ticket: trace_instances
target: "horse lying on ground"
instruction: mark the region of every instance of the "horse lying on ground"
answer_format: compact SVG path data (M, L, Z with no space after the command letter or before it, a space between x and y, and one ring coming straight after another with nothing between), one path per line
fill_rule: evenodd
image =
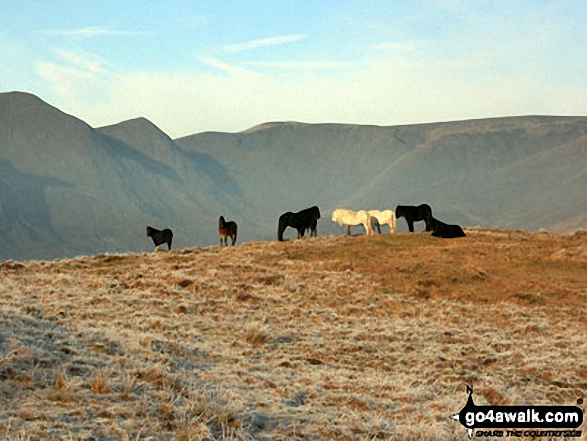
M428 220L431 226L432 230L432 236L443 238L457 238L466 236L462 228L458 225L453 225L447 224L436 219L430 216Z
M418 206L405 206L399 205L396 207L395 214L397 218L404 217L407 223L410 232L414 232L414 228L413 223L417 221L426 221L426 231L431 231L432 229L428 219L432 218L432 211L429 205L425 204L422 204Z
M386 210L382 211L376 210L369 210L368 212L369 216L377 219L379 225L384 225L386 224L390 226L390 233L395 233L397 229L396 222L396 214L391 210ZM380 228L378 230L379 234L381 233Z
M223 216L220 216L219 221L219 229L220 245L228 245L227 242L229 236L232 242L232 246L234 246L236 242L237 236L237 224L233 221L226 222Z
M347 229L346 235L350 235L350 227L352 226L363 225L365 228L367 236L372 233L371 228L370 217L366 210L361 210L357 212L347 209L336 209L332 215L332 221L339 223L341 226L346 225Z
M317 235L317 221L320 217L320 212L317 206L311 207L296 213L290 212L285 213L280 216L278 226L278 240L283 242L283 233L288 226L296 229L298 233L298 238L304 237L305 230L310 229L311 231L311 235Z
M151 237L156 247L166 242L170 251L171 248L173 234L170 229L165 229L161 231L154 228L147 226L147 237Z

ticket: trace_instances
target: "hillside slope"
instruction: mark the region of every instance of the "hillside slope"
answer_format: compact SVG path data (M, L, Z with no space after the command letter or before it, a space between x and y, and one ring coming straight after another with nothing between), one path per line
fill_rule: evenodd
M442 240L420 233L251 243L236 247L191 248L157 253L104 254L50 262L4 262L0 267L0 430L8 439L142 439L152 437L163 440L212 439L358 439L431 440L466 439L465 429L448 417L466 404L465 385L472 385L476 404L574 405L587 389L587 234L571 235L468 229L466 239Z
M274 217L284 211L292 211L318 204L327 216L334 209L341 206L353 209L392 208L399 204L430 203L440 218L468 225L496 226L531 229L543 228L570 231L587 226L576 219L587 212L587 193L583 192L585 176L583 164L586 158L587 138L587 117L535 117L531 116L392 127L359 126L328 124L271 123L238 134L204 133L176 140L185 149L205 152L224 164L248 196L248 203L258 206ZM571 228L565 229L567 219L575 219Z

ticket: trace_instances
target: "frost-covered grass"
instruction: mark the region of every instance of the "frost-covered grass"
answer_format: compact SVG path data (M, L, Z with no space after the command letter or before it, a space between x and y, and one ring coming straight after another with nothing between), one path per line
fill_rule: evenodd
M465 384L474 386L476 404L575 404L587 391L587 236L472 229L464 239L440 240L425 234L411 234L307 239L278 243L252 243L228 248L212 247L143 254L100 255L47 262L3 262L0 273L0 437L11 439L166 439L189 440L218 439L465 439L465 431L448 417L466 403Z

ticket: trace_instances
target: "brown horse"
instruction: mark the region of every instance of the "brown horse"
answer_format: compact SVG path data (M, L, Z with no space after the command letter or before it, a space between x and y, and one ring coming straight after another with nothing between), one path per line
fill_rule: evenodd
M220 245L228 245L227 243L228 237L231 237L232 245L234 246L236 242L237 234L237 224L232 221L226 222L222 215L219 219L219 229Z

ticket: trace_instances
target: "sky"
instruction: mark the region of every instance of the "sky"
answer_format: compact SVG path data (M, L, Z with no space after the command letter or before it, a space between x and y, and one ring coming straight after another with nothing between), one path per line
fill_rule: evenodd
M141 116L149 119L173 138L208 131L238 132L268 121L394 125L535 114L562 115L587 115L587 8L583 0L556 1L548 0L359 0L235 1L231 0L127 1L93 0L2 0L0 19L0 92L27 91L96 128Z

